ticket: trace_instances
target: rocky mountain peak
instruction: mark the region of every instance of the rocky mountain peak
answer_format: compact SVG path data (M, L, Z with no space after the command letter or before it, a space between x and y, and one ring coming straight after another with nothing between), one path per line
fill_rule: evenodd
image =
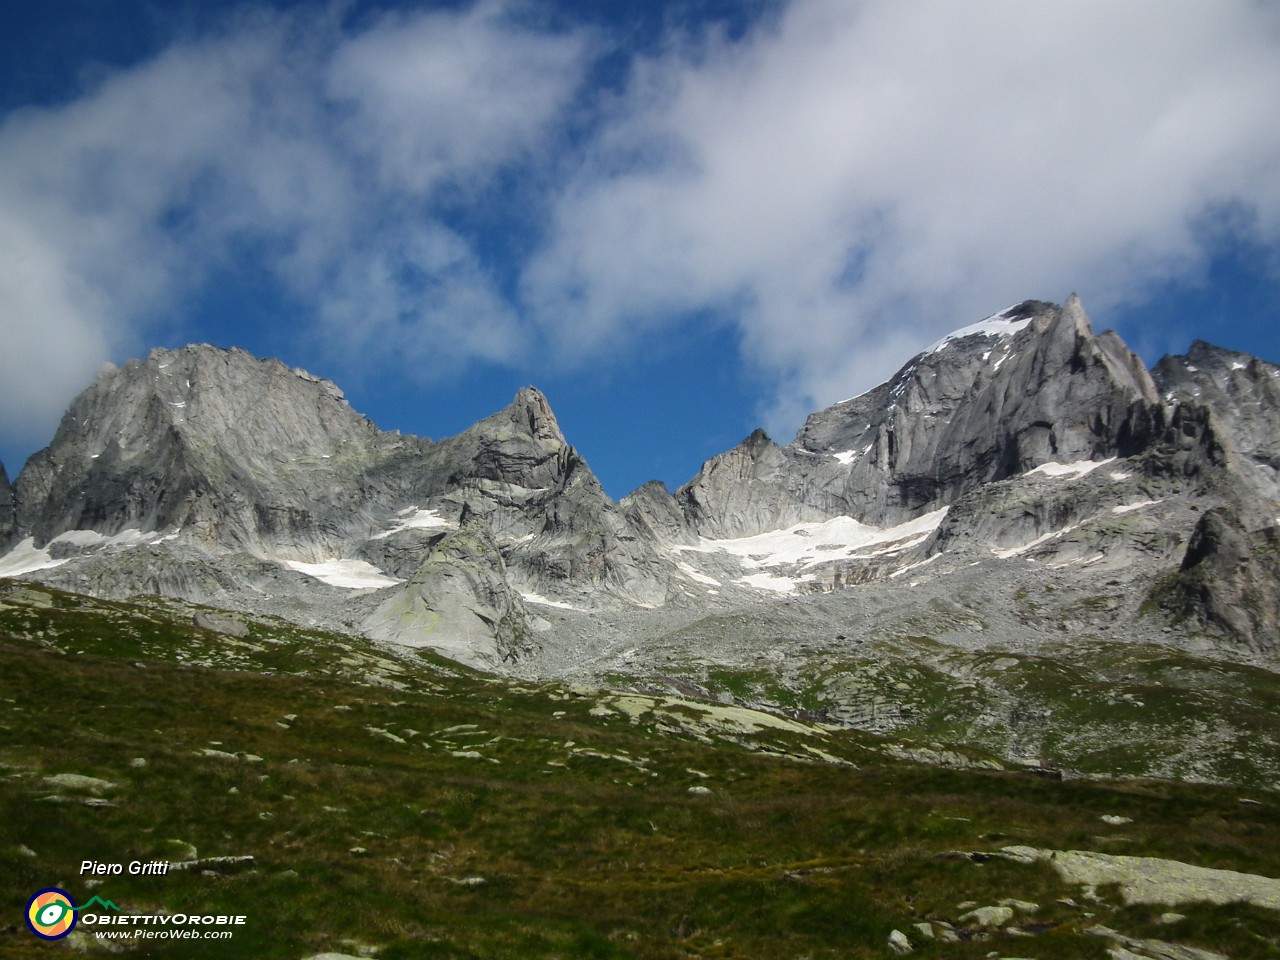
M1050 462L1066 463L1114 456L1147 422L1145 407L1159 404L1158 390L1140 360L1110 330L1096 336L1077 295L1061 306L1028 300L951 333L910 360L891 379L860 396L843 401L810 416L791 444L778 448L762 434L754 434L733 451L712 460L676 495L695 530L708 536L741 536L819 518L845 514L865 523L898 523L950 503L981 484L1010 477Z
M1262 653L1273 654L1277 651L1280 614L1280 528L1269 526L1250 533L1238 515L1230 508L1214 507L1204 512L1191 535L1179 570L1164 598L1178 613L1196 618L1205 626L1223 632L1235 642Z
M540 443L557 444L564 445L565 441L557 420L544 394L535 387L527 386L518 391L508 410L513 422L524 427L530 436Z
M779 445L760 429L706 464L674 494L655 481L614 504L565 436L543 392L525 386L503 410L440 442L382 433L350 407L337 386L298 368L203 344L157 352L105 373L74 401L49 447L32 457L12 488L0 467L0 533L9 571L108 596L161 593L352 628L401 644L423 644L487 666L523 661L579 632L595 645L600 615L617 614L619 629L649 630L640 611L661 608L668 625L775 593L819 593L873 580L884 583L911 568L938 577L985 562L1006 582L1022 582L1025 557L1102 575L1136 561L1166 573L1175 606L1263 651L1274 630L1274 518L1279 515L1280 369L1263 361L1197 342L1185 357L1164 358L1153 377L1113 331L1096 334L1077 296L1060 305L1029 300L956 330L916 356L880 386L812 415L791 443ZM1207 521L1181 570L1172 570L1203 509L1227 505L1239 521ZM583 653L565 648L566 664Z
M1157 388L1165 402L1206 408L1248 468L1243 478L1254 488L1252 495L1280 503L1280 454L1274 439L1280 435L1280 366L1252 356L1195 340L1186 355L1166 355L1151 370Z
M317 487L312 477L331 468L355 470L385 444L375 427L349 407L334 384L271 360L260 360L240 349L224 350L203 343L174 350L153 350L147 357L107 371L73 401L49 446L32 457L17 480L18 524L40 544L67 530L93 530L109 536L128 528L150 531L190 528L203 538L253 542L261 531L278 526L283 515L308 511L299 504L326 500L325 484Z

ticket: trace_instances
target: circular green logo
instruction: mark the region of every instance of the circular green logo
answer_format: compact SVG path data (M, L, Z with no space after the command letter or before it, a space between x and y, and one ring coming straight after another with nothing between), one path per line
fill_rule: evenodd
M46 888L33 895L29 901L26 913L27 924L35 935L47 940L56 940L67 936L76 925L77 917L74 903L67 893L57 888Z

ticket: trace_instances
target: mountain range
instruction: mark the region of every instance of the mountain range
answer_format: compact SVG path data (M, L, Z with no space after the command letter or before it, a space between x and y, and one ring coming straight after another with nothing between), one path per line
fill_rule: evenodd
M929 730L937 742L980 741L1006 761L1045 753L1044 711L1056 709L981 664L1054 660L1082 670L1100 651L1164 650L1275 671L1280 640L1280 366L1199 341L1148 369L1114 332L1095 333L1076 295L1061 305L1028 300L944 337L871 391L812 414L793 440L781 445L759 430L708 463L674 493L655 481L614 503L559 427L546 396L530 386L505 408L454 437L437 441L383 432L351 408L337 385L276 361L204 345L158 351L105 373L72 403L52 439L11 481L0 465L0 573L103 599L161 595L251 618L271 617L365 636L400 650L426 648L488 670L751 703L878 731ZM987 694L962 730L942 730L938 716L958 717L955 697L978 687Z

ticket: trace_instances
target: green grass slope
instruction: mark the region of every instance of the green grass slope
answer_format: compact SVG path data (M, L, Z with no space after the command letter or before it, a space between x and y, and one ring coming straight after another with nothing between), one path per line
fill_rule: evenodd
M1173 923L1160 919L1172 906L1127 906L1113 887L1087 893L1065 882L1049 864L961 856L1016 845L1149 856L1273 877L1280 876L1280 795L1160 781L1053 781L1021 773L936 768L887 758L874 738L703 705L503 681L428 658L398 658L360 640L263 621L238 640L194 627L189 607L156 599L111 604L9 581L0 585L0 957L47 957L82 950L138 957L303 958L327 952L397 958L842 958L889 956L890 931L903 931L922 957L1105 957L1111 941L1086 931L1101 924L1133 937L1211 949L1237 959L1280 958L1280 913L1257 906L1182 904ZM95 894L131 913L243 914L231 940L98 941L83 923L69 942L43 943L26 931L22 909L35 890L59 885L81 904ZM208 861L166 876L109 876L93 887L78 872L83 861ZM968 910L1010 899L1034 903L996 925L965 917Z

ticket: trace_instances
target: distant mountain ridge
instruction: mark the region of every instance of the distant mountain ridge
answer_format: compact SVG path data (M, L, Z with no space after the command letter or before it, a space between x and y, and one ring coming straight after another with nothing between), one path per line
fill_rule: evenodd
M337 385L281 363L204 345L157 351L104 374L73 402L50 445L32 457L11 486L0 466L0 571L103 596L155 593L359 632L394 644L431 647L468 662L567 674L602 650L602 616L615 636L643 639L654 623L690 622L725 609L759 609L767 618L778 601L874 581L888 591L905 587L904 572L924 567L934 581L965 565L991 564L994 577L1025 575L1024 563L1071 564L1083 577L1127 577L1163 616L1134 628L1273 656L1275 592L1257 559L1241 587L1228 563L1209 564L1192 584L1183 568L1187 547L1210 507L1266 558L1265 534L1280 518L1280 367L1197 341L1184 357L1164 357L1150 372L1112 331L1096 335L1075 295L1061 305L1029 300L942 339L873 390L811 415L791 443L780 446L760 431L706 464L674 494L653 482L614 503L562 433L546 398L534 387L521 390L509 406L454 437L436 441L383 432L350 408ZM1224 536L1200 537L1208 559Z

